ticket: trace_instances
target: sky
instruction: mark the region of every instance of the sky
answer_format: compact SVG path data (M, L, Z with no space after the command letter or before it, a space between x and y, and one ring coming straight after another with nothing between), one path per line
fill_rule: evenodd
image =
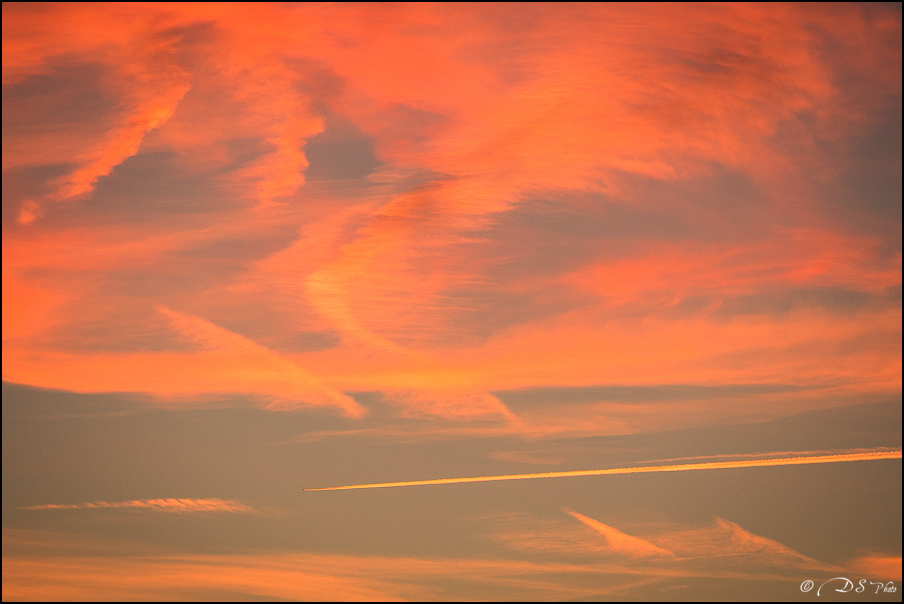
M3 3L3 600L570 600L901 600L901 3Z

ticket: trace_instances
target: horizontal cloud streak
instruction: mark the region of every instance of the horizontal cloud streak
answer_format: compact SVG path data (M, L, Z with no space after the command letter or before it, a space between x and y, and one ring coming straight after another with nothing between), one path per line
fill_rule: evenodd
M594 470L505 475L398 482L367 484L305 489L307 491L320 491L411 486L532 479L624 474L702 470L773 466L832 463L889 459L901 459L902 450L891 451L883 450L867 453L858 453L822 456L790 457L771 459L730 461L690 464L621 468Z
M272 598L300 601L392 601L483 600L488 594L509 595L516 601L529 600L556 601L619 595L639 586L683 582L693 578L771 582L793 589L800 581L798 568L781 572L761 564L747 569L728 568L706 569L677 564L670 558L660 561L626 559L607 562L568 563L502 559L425 558L284 552L221 555L175 554L129 550L119 547L112 556L95 551L89 555L7 556L3 566L3 600L126 600L223 599L224 594L249 600Z
M889 447L875 447L873 448L861 448L841 450L786 451L776 452L735 454L722 454L645 460L645 463L682 461L708 459L731 458L774 458L778 456L786 456L793 455L799 457L811 457L821 455L830 455L871 454L884 452L895 453L899 450Z
M210 499L161 498L161 499L132 500L117 502L96 501L79 504L49 504L23 507L19 509L32 510L62 510L85 509L117 509L128 508L173 513L218 512L241 513L255 513L253 507L234 501L214 498Z

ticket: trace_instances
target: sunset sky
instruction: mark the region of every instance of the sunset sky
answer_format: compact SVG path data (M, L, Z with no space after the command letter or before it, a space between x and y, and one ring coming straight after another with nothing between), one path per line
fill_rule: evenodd
M868 588L845 599L901 601L901 243L901 3L702 4L656 3L3 3L3 600L827 600L842 577ZM872 593L893 580L897 593Z

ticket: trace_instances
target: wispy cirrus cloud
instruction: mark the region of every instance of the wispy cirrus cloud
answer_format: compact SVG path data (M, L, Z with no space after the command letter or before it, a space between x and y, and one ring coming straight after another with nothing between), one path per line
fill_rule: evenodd
M241 594L246 598L272 597L301 600L343 599L383 601L387 600L474 599L489 593L503 593L546 601L631 593L647 587L653 594L698 579L736 579L773 586L781 590L797 589L804 572L813 572L814 567L776 569L771 563L780 564L771 554L760 554L756 563L739 569L737 565L714 569L698 568L671 558L608 557L604 560L573 562L538 562L500 558L469 559L457 558L427 558L298 553L208 555L168 553L164 551L123 551L122 544L116 544L118 556L74 554L71 549L49 555L12 555L4 558L4 599L163 599L177 597L216 599L225 594ZM35 539L7 532L8 540L21 548ZM727 560L739 560L737 549L723 548ZM710 533L726 532L717 524ZM121 580L123 574L132 578L127 583ZM91 543L96 554L100 544Z
M643 539L626 534L610 526L571 510L565 509L566 513L599 533L607 542L611 551L617 554L640 558L655 557L674 557L674 553Z
M815 560L846 539L851 568L878 578L901 553L877 527L897 510L853 488L899 468L900 444L889 409L901 393L900 115L901 12L884 3L255 3L7 3L3 4L3 376L21 402L14 415L12 522L82 523L102 535L111 519L164 526L154 542L183 543L182 553L117 550L116 556L4 557L4 599L620 599L719 598L712 584L771 585L772 592L743 591L751 601L793 598L806 574L835 568ZM804 504L780 497L747 514L737 492L778 485L791 474L807 477L807 489L841 475L825 508L859 502L870 512L812 540L782 529L794 516L820 522ZM292 509L266 530L237 500L161 499L20 506L85 500L79 485L94 484L105 493L191 493L184 485L222 484ZM502 501L558 517L539 529L528 522L509 536L532 561L506 559L475 534L465 508L496 514ZM379 519L379 496L302 493L298 485L359 488L500 481L430 492L388 512L411 523L409 532ZM581 488L599 481L560 481L531 500L505 499L545 484L503 481L611 475L606 481L641 485L605 502ZM670 515L687 496L691 524L625 522L628 507ZM193 523L214 524L219 517L226 533L221 543L193 544ZM755 423L854 403L858 409L770 424ZM439 504L419 526L414 510L435 495ZM660 498L642 490L670 480L681 486ZM468 489L488 488L500 496L467 500ZM707 524L693 524L702 512L734 519ZM705 498L687 487L718 482ZM720 469L702 476L661 473Z
M160 512L175 513L216 512L241 513L257 513L252 507L235 501L225 500L215 498L209 499L174 498L162 498L158 499L129 500L118 502L95 501L78 504L48 504L22 507L26 510L74 510L97 509L136 509Z
M102 26L86 11L64 9L64 22L78 21L88 30L77 33L55 26L54 39L36 38L38 30L23 23L42 16L40 11L23 10L5 12L4 47L10 54L4 58L4 78L7 84L21 81L31 75L47 73L59 68L60 57L74 64L85 62L101 65L106 72L107 92L118 100L118 110L97 123L98 130L82 140L83 146L66 159L76 166L53 181L44 196L23 200L18 216L19 223L29 224L39 218L45 204L82 199L90 195L99 179L109 175L116 166L137 153L147 133L165 124L174 114L181 100L191 88L190 74L181 63L178 54L179 35L174 32L142 30L127 6L114 9L132 40ZM47 157L41 146L49 141L45 137L20 129L30 116L17 113L19 131L10 138L15 152L4 155L4 168L40 165ZM17 105L19 112L26 107Z
M212 393L242 392L263 397L268 408L287 410L308 406L335 407L351 417L358 417L364 413L364 408L349 396L327 385L295 363L249 339L197 317L159 306L157 310L168 321L171 328L194 343L198 350L194 353L161 352L155 353L114 354L104 358L62 353L58 358L59 374L49 375L30 372L40 369L21 364L5 373L5 380L38 383L46 387L59 387L79 391L135 389L174 399L208 395ZM98 362L106 363L109 371L98 373Z
M261 344L336 391L324 396L352 410L340 391L382 390L401 416L482 417L500 410L489 391L550 385L812 383L833 379L852 390L898 392L900 260L882 203L858 179L895 165L878 144L899 84L899 14L843 4L819 11L791 4L772 11L758 6L663 6L652 12L634 5L530 6L513 21L505 7L469 5L278 5L214 7L129 4L113 8L10 5L4 9L5 163L11 213L29 225L9 226L3 278L34 304L10 304L7 322L19 336L3 363L11 381L83 390L82 380L100 388L166 394L150 380L105 377L110 352L129 346L174 350L152 309L178 308ZM656 427L606 416L573 429L607 433ZM307 166L330 144L329 168L313 172L347 177L306 181ZM352 147L374 159L365 170L342 171ZM145 354L138 362L165 375L175 357ZM253 378L242 385L272 397L271 381ZM86 319L106 327L103 337L85 337ZM523 427L564 423L519 417Z
M571 510L562 510L594 532L590 537L587 531L575 531L571 525L558 521L531 518L524 515L496 520L499 527L493 538L510 548L605 559L609 562L619 561L636 572L665 573L670 571L683 576L729 573L740 569L760 573L780 571L795 573L802 571L839 571L838 566L813 559L773 539L752 533L736 523L717 517L710 524L693 526L660 520L654 523L634 522L631 530L641 530L643 537L629 534L612 526Z

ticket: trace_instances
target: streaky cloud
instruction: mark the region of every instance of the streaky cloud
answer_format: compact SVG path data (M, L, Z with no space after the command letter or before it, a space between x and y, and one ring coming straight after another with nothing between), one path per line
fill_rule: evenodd
M894 452L896 449L892 447L875 447L871 448L857 448L840 450L836 449L829 449L806 451L792 451L770 452L725 454L719 454L696 456L668 458L646 460L647 463L684 461L709 459L714 460L722 458L740 459L747 458L774 458L777 456L788 456L792 455L799 456L836 455L849 454L872 453L884 451Z
M132 500L117 502L96 501L79 504L49 504L23 507L19 509L32 510L61 510L84 509L112 509L123 508L142 509L161 512L174 513L215 512L244 513L256 513L253 507L234 501L215 498L208 499L172 498L154 499Z
M877 450L872 452L816 456L790 457L767 459L744 460L640 467L617 468L524 474L440 479L352 485L333 487L305 489L307 491L320 491L428 485L532 479L537 478L558 478L584 476L701 470L790 465L833 463L902 458L902 450Z
M566 513L594 530L604 537L613 551L633 557L674 557L674 553L643 539L623 533L615 528L571 510L563 509Z

